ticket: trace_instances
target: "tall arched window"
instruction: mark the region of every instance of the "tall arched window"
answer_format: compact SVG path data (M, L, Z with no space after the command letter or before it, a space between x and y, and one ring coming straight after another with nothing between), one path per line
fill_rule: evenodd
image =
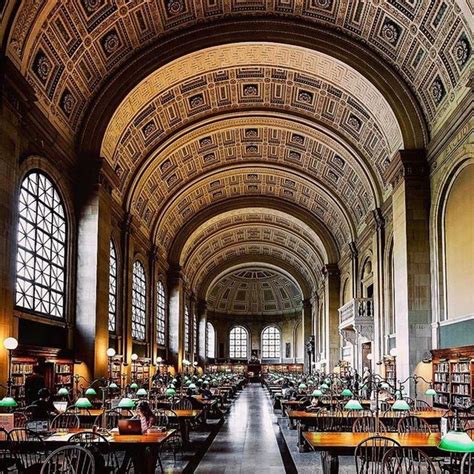
M67 229L64 205L58 191L48 177L37 171L29 173L24 179L20 189L18 209L19 216L17 237L16 278L16 306L49 316L58 317L64 317L65 293L66 236Z
M116 328L116 311L117 289L117 260L115 248L113 241L111 239L110 244L110 250L109 273L109 293L108 316L108 328L110 332L115 332Z
M157 344L161 345L165 345L166 335L166 311L165 292L163 283L160 280L157 285L157 311L156 340Z
M190 347L189 342L190 342L189 338L190 324L189 317L190 319L189 308L187 304L186 303L184 310L184 344L185 350L186 352L190 352Z
M280 347L281 343L280 330L274 326L269 326L263 330L261 337L262 353L262 358L280 358Z
M196 314L193 314L193 353L197 353L197 318Z
M133 265L132 284L132 338L137 340L144 341L146 338L146 279L143 265L139 261L135 261Z
M230 331L229 340L229 354L230 358L244 359L248 357L247 353L248 341L248 335L247 331L244 327L240 326L236 326Z
M211 358L215 358L215 331L213 326L210 322L206 322L206 357Z

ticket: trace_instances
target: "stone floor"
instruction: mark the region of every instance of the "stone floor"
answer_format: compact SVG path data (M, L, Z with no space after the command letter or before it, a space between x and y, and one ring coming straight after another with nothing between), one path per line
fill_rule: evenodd
M282 417L280 410L273 410L271 400L266 390L259 384L248 384L244 390L238 393L237 397L230 406L223 421L209 420L207 425L191 432L191 447L183 453L179 453L175 462L171 453L163 453L163 462L166 474L183 473L215 474L256 473L268 474L279 473L297 474L322 473L320 458L319 454L313 452L299 453L297 446L297 432L288 428L287 418ZM355 474L355 466L352 457L340 457L340 474Z

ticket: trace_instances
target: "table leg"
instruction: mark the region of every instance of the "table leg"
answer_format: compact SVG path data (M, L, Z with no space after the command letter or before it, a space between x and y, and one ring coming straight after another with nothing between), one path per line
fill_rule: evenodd
M183 442L183 444L188 444L189 442L189 424L188 420L184 419L180 419L180 429Z
M306 443L303 436L303 432L305 427L299 420L297 423L297 429L298 449L300 453L307 452L307 448Z
M321 451L321 459L322 469L324 474L337 474L339 471L339 465L338 456L330 452L326 451Z
M134 472L137 474L155 474L157 462L159 461L160 467L163 473L163 469L161 465L161 460L157 449L152 449L149 447L145 447L144 449L136 448L131 451L130 454L131 455L134 468Z

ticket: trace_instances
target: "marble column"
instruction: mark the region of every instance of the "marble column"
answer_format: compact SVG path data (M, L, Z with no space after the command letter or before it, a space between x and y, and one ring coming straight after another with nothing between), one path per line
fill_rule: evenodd
M392 201L395 305L397 309L397 324L396 343L398 351L397 360L397 378L403 379L414 373L417 365L431 348L431 325L429 227L430 193L428 174L429 170L423 150L413 150L409 151L400 151L394 158L387 172L387 177L393 187Z
M111 191L113 184L107 176L112 176L111 170L104 160L96 160L92 163L96 166L95 184L82 182L83 193L78 218L78 241L77 264L76 297L76 356L87 365L87 375L89 379L107 375L107 360L106 351L108 347L108 288L110 261L111 216ZM92 167L89 163L87 177L94 176Z
M340 296L340 272L336 264L328 264L323 267L325 282L324 292L325 306L324 320L325 328L325 348L326 352L325 356L327 368L330 372L336 366L340 359L340 345L339 322L339 312L338 312Z

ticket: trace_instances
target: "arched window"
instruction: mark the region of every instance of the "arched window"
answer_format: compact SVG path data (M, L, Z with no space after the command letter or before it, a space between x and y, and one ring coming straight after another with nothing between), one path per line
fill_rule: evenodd
M190 324L189 317L190 319L189 308L187 304L186 303L184 310L184 342L185 352L190 352L190 344L189 336Z
M197 318L196 314L193 314L193 353L197 353Z
M111 239L110 244L110 249L109 272L109 293L108 316L108 328L110 332L115 332L116 328L116 311L117 289L117 260L115 248L113 241Z
M133 265L132 284L132 338L137 340L144 341L146 338L146 279L143 265L139 261L135 261Z
M210 322L206 322L206 357L211 358L215 358L215 331L213 326Z
M240 326L236 326L230 331L229 340L229 354L230 358L244 359L247 358L248 335L247 331L244 327Z
M66 236L67 229L64 205L60 196L53 183L42 173L36 171L28 174L24 179L20 188L18 208L19 218L18 222L16 268L16 306L28 310L48 316L59 317L64 317L65 293Z
M166 311L165 292L163 283L160 280L157 285L157 313L156 340L157 344L161 345L165 345L166 337Z
M262 343L262 358L280 358L280 347L281 343L280 330L273 326L271 326L264 329L262 333L261 339Z

